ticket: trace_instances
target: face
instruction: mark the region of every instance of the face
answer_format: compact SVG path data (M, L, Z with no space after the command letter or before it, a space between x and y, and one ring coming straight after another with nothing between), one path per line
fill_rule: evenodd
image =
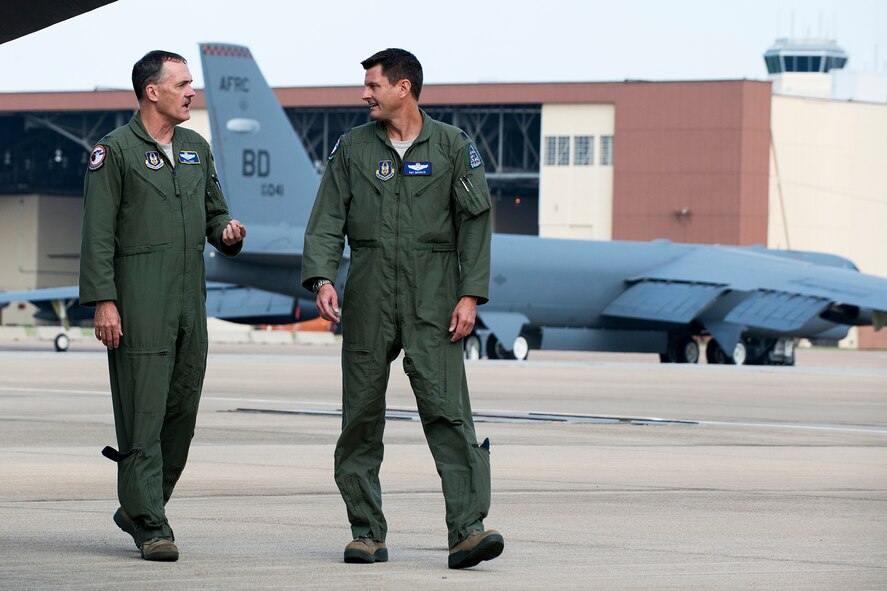
M192 77L188 67L184 62L166 61L163 66L159 82L148 86L146 90L148 98L153 100L156 110L171 122L177 124L190 119L190 104L192 99L196 94L192 87Z
M376 65L366 71L362 99L369 105L371 119L379 121L390 121L403 103L404 95L409 93L409 87L407 81L400 81L395 84L391 84L386 76L382 74L382 65Z

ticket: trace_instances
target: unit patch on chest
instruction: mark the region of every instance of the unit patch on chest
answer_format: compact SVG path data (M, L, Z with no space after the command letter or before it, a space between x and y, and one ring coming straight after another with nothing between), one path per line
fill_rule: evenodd
M148 168L152 170L157 170L163 167L164 163L158 151L150 151L146 153L146 158L145 163Z
M381 180L386 181L392 178L395 174L395 171L392 160L384 160L380 161L377 169L375 173L376 177Z
M178 159L180 163L192 165L197 165L201 163L200 161L199 154L195 151L191 151L183 150L178 153Z
M403 173L406 176L430 176L432 169L432 162L405 162Z

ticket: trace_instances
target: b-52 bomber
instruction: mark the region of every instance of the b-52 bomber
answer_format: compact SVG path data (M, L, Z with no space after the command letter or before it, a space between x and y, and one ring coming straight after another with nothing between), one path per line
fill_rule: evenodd
M493 234L490 302L478 308L479 327L465 339L466 357L525 359L530 349L586 350L658 353L663 362L694 363L700 358L700 342L707 339L706 355L708 362L727 364L794 364L794 346L799 338L843 339L852 325L883 325L887 304L887 279L862 273L847 259L828 254L749 247L670 243L662 240L647 242L569 240ZM299 286L305 225L319 184L319 174L247 47L209 42L200 46L215 157L231 210L250 228L250 237L239 257L232 259L207 254L207 276L212 280L284 294L296 297L303 319L315 314L314 296ZM347 245L335 284L341 298L347 278L349 252Z

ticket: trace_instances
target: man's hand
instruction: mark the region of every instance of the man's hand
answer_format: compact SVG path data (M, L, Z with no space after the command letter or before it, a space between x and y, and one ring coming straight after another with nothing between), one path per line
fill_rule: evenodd
M114 300L97 301L94 321L96 338L102 342L109 349L115 349L119 346L122 335L121 319Z
M245 238L247 232L245 226L237 220L231 220L223 231L222 238L223 243L229 246L241 241Z
M450 326L448 330L452 333L451 342L456 342L463 338L471 333L475 325L476 317L477 298L470 296L463 296L457 304L453 312Z
M317 293L316 304L322 318L328 321L336 323L340 322L341 318L341 310L339 305L338 296L336 291L332 284L324 284Z

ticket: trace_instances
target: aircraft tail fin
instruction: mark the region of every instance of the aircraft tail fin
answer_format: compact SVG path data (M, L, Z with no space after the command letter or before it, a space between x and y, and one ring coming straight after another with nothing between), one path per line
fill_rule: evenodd
M248 47L219 43L201 43L200 52L204 75L207 107L211 126L213 150L218 172L233 215L249 226L305 226L320 182L319 174L273 91L266 82Z

